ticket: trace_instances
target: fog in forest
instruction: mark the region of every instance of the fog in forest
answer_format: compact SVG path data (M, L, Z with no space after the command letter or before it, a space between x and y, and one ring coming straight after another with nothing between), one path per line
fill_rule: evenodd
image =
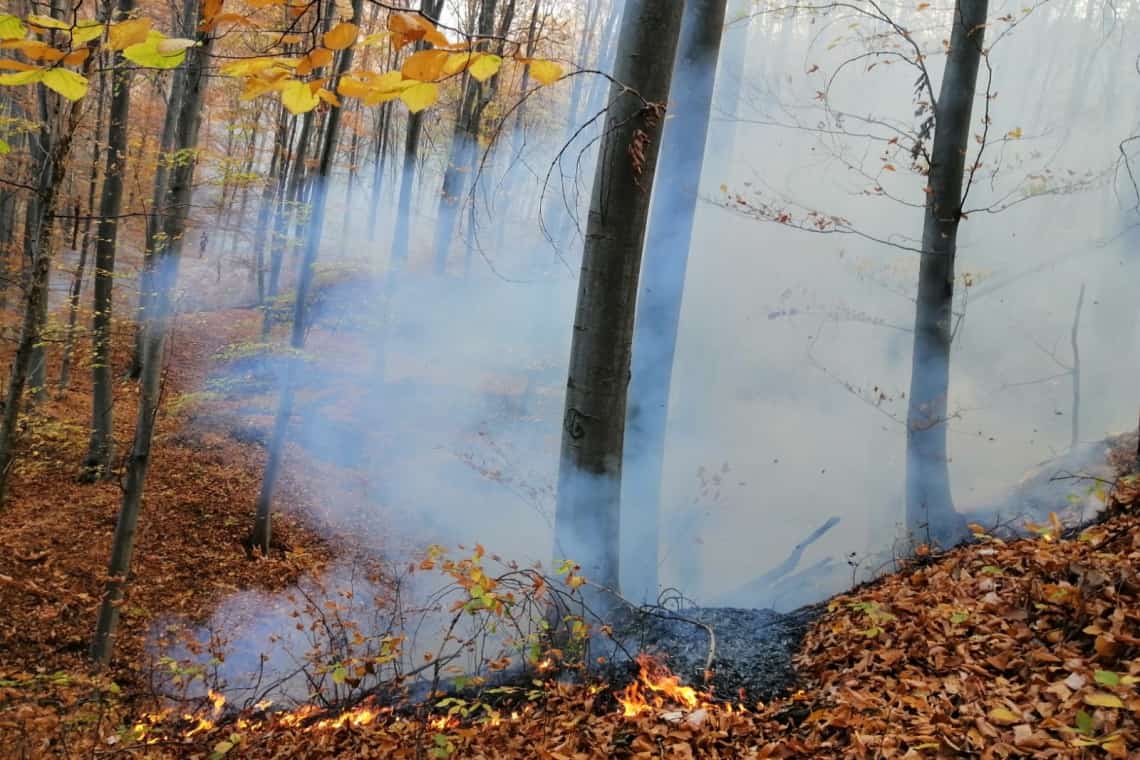
M910 156L867 136L915 131L915 71L886 55L862 56L900 44L883 26L843 11L790 12L737 3L726 31L677 345L662 493L661 582L700 602L786 609L823 599L886 566L903 538L906 394L909 376L924 178L910 169ZM450 127L425 121L429 150L416 181L411 259L391 297L384 276L399 187L394 161L386 166L374 238L370 194L359 187L348 199L345 176L336 176L319 264L332 282L306 351L313 357L291 434L288 464L303 456L328 477L309 484L323 520L361 536L396 564L418 555L429 544L484 544L489 551L520 562L549 562L566 371L584 226L600 122L586 124L604 101L604 86L593 94L594 77L579 76L581 108L569 124L565 114L574 76L530 101L533 122L521 134L509 125L482 159L443 276L432 275L432 238ZM1120 142L1137 130L1136 20L1107 4L1059 0L1024 10L1025 2L993 3L987 43L995 45L978 81L988 100L990 127L961 226L949 422L953 493L958 511L993 521L993 512L1026 471L1069 450L1073 397L1069 345L1079 291L1086 287L1078 337L1081 375L1079 442L1089 445L1135 424L1135 398L1119 370L1137 365L1137 193L1121 160ZM938 3L917 12L913 3L883 5L914 31L922 46L948 36L949 10ZM827 527L778 584L748 585L782 563L808 535ZM741 212L737 197L788 214L787 225ZM811 212L844 219L841 230L805 231ZM342 340L365 349L354 363L321 348ZM979 95L973 115L979 135L986 98ZM586 69L605 64L606 54L575 62ZM943 57L930 56L936 92ZM566 138L586 125L557 160Z

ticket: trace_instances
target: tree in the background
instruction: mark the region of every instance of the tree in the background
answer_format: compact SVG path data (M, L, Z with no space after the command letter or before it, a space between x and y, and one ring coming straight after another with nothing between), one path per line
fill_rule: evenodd
M912 532L947 547L966 536L965 520L954 509L951 491L947 447L948 398L957 233L962 216L967 154L972 132L971 123L987 19L988 0L957 0L953 15L953 26L938 100L932 104L934 121L920 262L907 426L906 525Z
M96 237L96 247L92 328L92 418L89 445L80 473L81 479L89 481L110 476L113 451L113 384L111 360L111 339L115 261L127 155L128 124L132 68L121 52L115 52L106 158ZM117 10L120 21L129 18L135 6L134 0L118 0Z
M414 190L415 168L419 155L419 145L422 129L422 113L417 110L408 114L399 190L397 214L390 257L389 268L400 269L408 259L412 224L412 197ZM438 20L443 8L443 0L420 0L420 14L433 21ZM417 52L427 48L427 41L417 40Z
M555 559L568 558L581 564L585 576L599 588L619 588L619 547L622 450L637 288L652 188L681 21L681 4L642 0L628 0L622 21L613 82L592 194L579 283L564 413L555 526ZM590 595L592 605L603 611L612 601L602 592Z
M208 80L208 62L215 35L204 29L198 33L196 44L187 53L182 77L183 91L178 102L169 106L177 109L173 142L175 152L168 175L169 183L159 210L161 218L161 245L152 251L148 261L150 287L154 289L140 318L145 322L138 406L134 439L127 461L121 504L113 540L106 585L101 604L92 649L92 658L97 664L106 665L112 656L126 580L129 572L144 487L151 457L152 440L160 398L163 366L163 350L170 325L179 261L184 243L198 152L199 130ZM206 15L202 13L203 23L194 26L207 27ZM197 7L196 1L186 5Z
M24 395L37 360L43 361L43 333L46 321L49 281L54 253L54 229L66 177L72 144L82 116L82 107L77 101L87 92L87 76L95 59L92 53L96 37L73 32L70 24L37 17L39 24L32 27L44 40L35 43L59 52L62 63L81 66L79 72L65 66L46 68L32 66L15 74L4 75L0 84L10 85L43 83L36 89L41 120L30 141L34 157L34 197L28 200L24 235L29 268L24 279L23 316L15 354L10 368L0 431L0 506L4 501L6 485L14 462L20 413L23 407ZM5 25L17 39L23 39L26 29L19 21Z
M328 190L343 109L339 107L330 110L325 126L314 187L311 216L308 227L298 286L294 298L294 310L290 345L298 354L304 347L307 324L307 306L325 221ZM251 542L265 556L269 555L271 539L271 510L274 491L279 477L288 425L292 416L296 390L294 378L296 354L287 371L270 441L266 466L256 506ZM346 44L340 54L336 72L337 81L351 69L355 49ZM353 0L351 20L344 23L353 26L353 37L361 21L362 0ZM331 29L325 36L325 45L333 49L336 44L330 44Z
M661 488L670 387L688 256L692 238L726 10L726 0L690 0L686 3L670 99L675 114L667 123L656 180L638 294L625 440L622 495L623 563L625 569L622 587L627 597L642 602L656 597L657 589Z
M466 190L466 178L472 175L483 122L483 115L495 92L498 75L497 71L489 77L473 68L466 73L459 113L456 121L450 156L444 175L437 214L434 244L434 269L436 274L444 274L455 227L456 217ZM506 0L497 35L495 25L495 18L498 0L481 0L477 30L480 40L473 46L478 50L488 50L491 36L497 36L499 40L494 56L501 59L507 34L513 21L517 0Z

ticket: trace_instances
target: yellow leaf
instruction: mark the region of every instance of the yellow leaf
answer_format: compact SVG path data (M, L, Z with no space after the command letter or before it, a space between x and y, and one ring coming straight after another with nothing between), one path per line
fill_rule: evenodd
M195 40L182 38L169 38L158 41L156 45L156 49L159 54L165 56L170 56L175 55L199 44Z
M392 38L392 33L387 31L382 31L367 35L359 44L366 47L377 46Z
M27 71L40 69L40 67L12 59L0 59L0 69L5 69L19 71Z
M72 31L72 45L81 45L101 37L103 33L103 23L96 21L84 21L78 23Z
M338 107L341 105L340 100L330 91L322 87L316 93L319 98L330 105Z
M323 36L323 45L331 50L340 50L350 47L355 41L358 34L358 29L357 25L347 22L340 22Z
M68 54L62 59L64 64L71 65L78 65L84 62L90 56L91 50L88 48L80 48Z
M364 98L371 92L367 85L358 79L346 76L340 79L337 86L337 92L345 97Z
M1019 139L1022 137L1023 132L1021 128L1016 128L1007 133L1007 137L1014 140Z
M285 75L283 71L271 78L254 77L247 80L244 89L240 96L241 100L246 101L260 96L264 94L278 90L282 88Z
M38 40L29 39L0 43L0 47L19 50L23 55L32 60L46 60L50 62L58 61L65 57L66 53Z
M10 153L10 147L8 143L2 139L0 139L0 155L4 155Z
M564 70L560 65L551 61L540 59L534 59L529 61L530 71L530 76L541 84L549 86L560 79L564 76Z
M318 68L327 65L332 62L334 56L332 50L318 47L311 52L307 56L313 68Z
M27 30L21 19L13 15L7 14L0 14L0 40L6 40L21 39L25 37Z
M62 21L46 16L32 14L27 16L27 20L30 25L39 29L53 29L58 30L69 31L73 28L70 23Z
M417 113L432 105L438 99L439 89L434 83L426 82L418 82L399 93L399 97L407 106L412 113Z
M238 77L251 75L265 69L273 66L282 60L269 57L258 57L236 61L221 66L219 72L225 76Z
M401 69L403 77L424 82L433 81L441 75L449 54L445 51L437 50L424 50L413 54L405 61Z
M283 105L294 115L302 114L312 110L320 103L319 99L311 90L307 83L299 80L290 80L281 87Z
M999 725L1011 725L1022 722L1021 716L1005 708L998 708L991 709L987 715L990 722Z
M496 74L499 70L503 61L498 55L484 54L479 54L474 60L468 68L468 73L478 81L483 82Z
M469 53L459 53L449 54L443 67L443 73L450 75L456 74L464 70L469 64L473 55Z
M167 56L159 52L158 47L160 42L166 38L158 31L150 31L146 41L129 46L122 51L125 58L141 66L149 68L168 69L175 68L185 60L185 50L179 51Z
M921 11L925 10L930 7L930 3L926 2L918 3L916 10Z
M1125 708L1124 703L1116 696L1112 694L1104 692L1095 692L1084 696L1084 702L1089 705L1098 707L1115 708Z
M41 81L45 72L43 68L35 68L16 73L0 75L0 85L7 85L12 86L23 85Z
M392 37L392 44L398 49L409 43L423 40L439 47L452 47L449 40L429 21L418 14L407 12L389 14L388 27Z
M49 88L72 101L80 100L87 92L89 83L86 77L67 69L61 68L53 68L43 73L42 83Z

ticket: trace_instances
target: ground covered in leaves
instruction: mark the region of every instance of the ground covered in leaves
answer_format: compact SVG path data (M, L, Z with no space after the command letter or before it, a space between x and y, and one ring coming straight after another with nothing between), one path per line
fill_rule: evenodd
M1134 480L1117 481L1113 518L1075 531L1058 523L1037 526L1034 538L1006 541L980 533L975 542L940 556L922 555L898 572L832 600L811 621L794 662L798 682L790 693L763 702L718 688L717 670L750 660L727 639L715 650L710 692L690 694L659 673L624 684L570 684L547 677L474 697L440 699L401 709L365 702L348 711L235 712L222 703L164 705L153 695L148 635L170 613L201 621L233 590L287 588L331 559L331 545L289 512L297 506L320 508L296 482L283 483L273 557L252 561L244 542L265 452L259 442L219 425L210 398L187 403L224 349L257 333L257 313L242 310L187 315L171 343L171 368L116 664L110 672L91 676L85 660L120 495L116 482L82 486L73 480L86 443L89 390L82 356L71 389L51 392L29 419L0 538L0 757L286 758L643 758L1140 757L1140 521ZM124 452L133 424L133 385L124 379L117 389L117 450ZM703 628L683 624L694 649L692 663L674 663L700 689L698 670L710 652ZM126 366L130 335L118 335L115 365ZM750 616L750 611L707 611L722 626L724 615ZM1114 465L1130 467L1135 438Z
M153 660L144 649L156 622L174 614L189 620L204 620L219 600L239 589L278 589L290 586L304 573L318 570L329 559L328 545L296 515L310 498L288 477L280 490L273 555L253 562L245 546L264 456L263 447L222 434L200 431L187 421L185 400L199 388L219 349L258 333L259 314L251 310L193 313L180 317L169 345L163 400L114 669L96 679L88 674L87 656L121 496L118 479L86 486L75 481L86 448L90 414L89 340L79 344L70 388L60 389L55 371L49 371L47 397L34 408L25 423L7 505L0 513L0 723L0 757L74 756L92 733L100 733L146 703ZM120 469L135 425L136 384L125 377L133 335L127 323L114 335L116 467Z

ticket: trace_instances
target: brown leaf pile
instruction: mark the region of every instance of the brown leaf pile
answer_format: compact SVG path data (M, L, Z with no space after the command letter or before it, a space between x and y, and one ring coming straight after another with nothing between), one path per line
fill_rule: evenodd
M186 738L186 730L156 728L144 753L150 757L331 758L542 758L546 760L585 760L589 758L649 758L1138 757L1140 715L1140 518L1124 514L1063 541L1038 538L1009 543L990 539L914 565L875 584L836 598L811 632L798 659L805 688L788 699L749 708L705 701L693 709L669 704L628 719L607 688L547 683L541 697L519 708L473 704L466 717L360 712L301 720L296 713L238 719Z

